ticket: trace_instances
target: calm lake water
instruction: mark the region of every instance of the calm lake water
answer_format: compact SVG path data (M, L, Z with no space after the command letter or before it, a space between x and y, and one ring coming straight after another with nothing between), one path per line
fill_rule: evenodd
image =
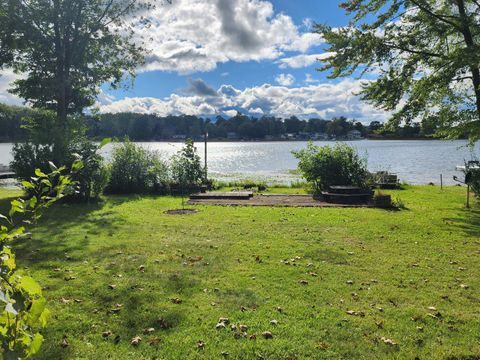
M450 141L432 140L428 141L386 140L378 141L362 140L358 141L346 142L368 157L368 166L371 171L386 170L397 173L402 181L414 184L439 183L441 173L446 184L453 184L452 176L459 174L455 170L455 165L462 165L464 161L480 156L480 143L474 149L466 148L466 141ZM299 178L290 172L297 167L297 161L290 152L307 147L307 142L213 142L208 144L208 163L210 175L215 178L222 180L251 179L265 180L271 183L286 183ZM151 143L139 143L146 148L158 151L169 157L181 148L182 143L150 142ZM8 164L11 159L11 150L12 144L0 144L0 164ZM203 160L204 148L203 143L196 143L199 153ZM112 146L111 143L103 150L105 157L109 157ZM331 142L314 142L318 145L335 145Z

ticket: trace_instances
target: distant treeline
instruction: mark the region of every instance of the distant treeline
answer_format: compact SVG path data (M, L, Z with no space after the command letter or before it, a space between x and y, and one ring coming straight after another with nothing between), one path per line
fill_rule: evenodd
M329 120L314 118L307 120L301 120L295 117L284 119L267 116L259 118L254 118L239 114L229 119L218 116L214 119L206 119L187 115L162 117L151 114L125 113L103 114L96 116L86 116L86 123L88 134L91 138L98 138L109 137L120 138L127 137L134 141L181 140L185 138L201 139L206 131L210 139L251 140L268 139L272 140L283 139L337 139L367 137L390 138L422 138L431 137L434 132L434 128L424 123L417 123L400 127L393 131L387 131L383 124L377 121L373 121L368 125L341 117ZM19 141L25 140L27 136L26 130L21 128L22 117L28 116L33 111L26 107L15 107L0 104L0 141L4 142Z

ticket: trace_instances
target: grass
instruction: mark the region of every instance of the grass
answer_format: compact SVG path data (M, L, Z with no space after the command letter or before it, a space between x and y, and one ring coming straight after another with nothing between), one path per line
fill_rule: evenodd
M365 209L232 207L199 206L197 215L167 216L163 211L180 207L180 199L169 197L108 197L101 204L79 205L56 204L32 231L33 238L16 244L18 264L42 284L53 315L43 333L46 339L38 359L219 359L224 351L233 359L340 359L408 358L433 359L472 359L480 357L480 211L463 209L464 188L408 187L400 191L385 191L401 198L407 209L400 211ZM236 338L230 329L215 329L219 317L227 317L232 324L248 325L247 337ZM143 339L137 348L129 343L137 335ZM0 190L3 199L19 194ZM274 339L264 339L261 334L270 330ZM69 344L65 349L60 346L65 335ZM155 328L151 334L143 335L146 328ZM206 344L202 349L196 346L199 339ZM101 337L104 331L111 331L113 336Z

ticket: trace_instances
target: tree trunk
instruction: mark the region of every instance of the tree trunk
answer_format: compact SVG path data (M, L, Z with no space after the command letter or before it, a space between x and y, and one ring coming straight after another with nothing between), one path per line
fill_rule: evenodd
M456 0L457 6L459 11L461 22L462 34L464 38L467 48L473 52L477 51L476 46L470 27L466 11L465 4L464 0ZM478 116L480 119L480 69L478 64L471 64L469 65L472 76L472 80L476 99L476 104Z

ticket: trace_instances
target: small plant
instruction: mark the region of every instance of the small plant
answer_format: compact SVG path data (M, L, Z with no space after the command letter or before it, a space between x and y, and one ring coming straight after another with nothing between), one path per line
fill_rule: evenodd
M327 146L319 147L310 142L306 149L292 152L299 161L298 168L306 180L313 185L314 193L318 194L327 189L333 185L351 185L366 188L368 187L367 181L368 177L367 164L366 158L360 157L354 148L342 143L338 143L335 147Z
M171 171L173 183L179 186L179 191L183 197L187 192L196 191L202 184L204 182L205 172L204 168L201 164L200 158L192 140L188 139L185 143L184 147L176 154L171 158Z
M27 199L19 199L11 201L11 208L8 215L0 215L0 301L3 305L3 311L0 316L0 337L3 358L8 359L28 358L38 352L44 340L38 329L46 326L49 311L45 308L46 300L43 296L40 285L31 277L25 276L17 271L14 252L10 244L15 240L20 239L26 235L25 226L37 220L41 216L41 212L66 194L73 192L73 183L70 176L64 175L65 167L57 168L51 163L52 173L46 174L37 168L31 181L23 181L22 185L29 195ZM73 172L82 169L82 162L75 162L72 167Z

